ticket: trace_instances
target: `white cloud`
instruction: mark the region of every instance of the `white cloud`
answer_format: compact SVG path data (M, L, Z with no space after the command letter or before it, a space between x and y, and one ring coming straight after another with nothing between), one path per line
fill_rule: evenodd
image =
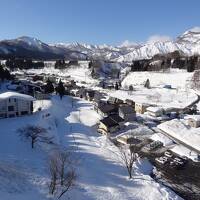
M153 35L149 37L147 41L147 43L151 43L160 42L170 41L172 39L168 36L164 35Z
M127 40L123 41L125 42L121 42L123 43L119 46L124 47L128 47L138 45L136 44L138 43Z

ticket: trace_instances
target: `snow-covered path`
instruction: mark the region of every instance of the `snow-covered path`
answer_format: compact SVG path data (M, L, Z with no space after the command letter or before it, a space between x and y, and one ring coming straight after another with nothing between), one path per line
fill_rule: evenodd
M52 105L50 111L57 119L57 126L61 144L64 146L70 146L78 145L77 153L80 160L79 166L77 166L78 172L78 180L77 186L70 194L74 199L85 200L85 199L90 200L96 199L97 200L117 200L136 199L140 200L169 199L179 199L174 193L156 183L147 175L141 174L140 170L136 171L135 180L128 180L125 168L121 166L119 160L113 152L117 151L116 147L105 137L97 134L94 127L99 118L98 114L93 110L91 104L86 101L77 99L72 99L72 97L65 97L62 101L55 96L52 100ZM73 102L73 108L72 105L72 100Z

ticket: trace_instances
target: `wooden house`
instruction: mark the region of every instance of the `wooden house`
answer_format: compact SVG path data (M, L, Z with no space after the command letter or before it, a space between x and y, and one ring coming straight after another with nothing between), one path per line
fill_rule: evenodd
M105 135L109 135L119 130L123 127L123 123L124 123L122 118L118 115L112 115L110 116L105 118L101 120L100 121L98 128L98 132L100 132L100 133Z
M135 111L135 102L133 100L127 99L125 101L126 104L132 106Z
M99 106L94 109L98 112L96 113L99 113L102 117L106 117L113 114L117 114L118 112L118 108L115 106L117 105L115 105L104 103L103 104L102 102L97 105Z
M136 115L135 111L132 106L124 104L125 105L120 105L119 108L119 116L125 120L123 121L132 121L136 119Z
M147 107L151 106L149 104L141 103L135 103L135 109L136 113L144 114L144 112L146 112Z
M123 104L123 100L120 99L115 97L110 96L107 102L110 104Z

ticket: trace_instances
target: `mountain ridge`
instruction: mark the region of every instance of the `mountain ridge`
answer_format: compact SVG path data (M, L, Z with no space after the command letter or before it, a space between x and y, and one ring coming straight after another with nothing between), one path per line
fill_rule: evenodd
M147 59L151 58L157 54L165 54L177 51L183 52L186 55L190 56L196 54L200 54L200 27L195 27L188 30L174 39L175 40L158 41L142 43L131 43L129 46L128 43L124 43L124 45L113 46L104 44L102 45L94 45L82 43L74 42L76 43L63 43L47 44L36 38L26 36L22 36L15 39L4 40L0 41L0 57L2 58L17 57L37 59L78 59L83 60L88 59L98 59L109 60L119 62L131 62L132 60Z

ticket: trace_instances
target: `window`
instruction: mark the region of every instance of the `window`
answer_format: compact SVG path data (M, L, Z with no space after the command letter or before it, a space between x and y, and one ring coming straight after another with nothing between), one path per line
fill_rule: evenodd
M14 100L15 103L17 101L15 97Z
M8 111L14 111L14 106L8 106Z
M28 114L28 111L23 111L22 110L21 115L25 115Z
M5 118L6 116L6 114L0 114L0 118Z

